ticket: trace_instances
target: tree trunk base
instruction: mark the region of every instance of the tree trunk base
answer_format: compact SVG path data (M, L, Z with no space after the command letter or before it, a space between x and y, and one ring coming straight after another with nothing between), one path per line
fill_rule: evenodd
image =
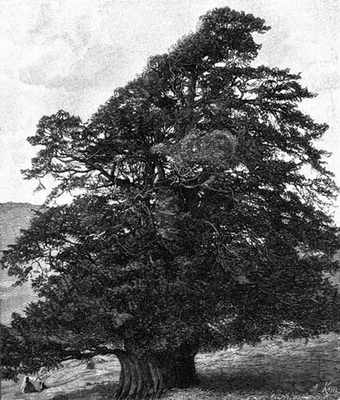
M126 399L141 400L149 398L158 398L168 389L174 387L184 388L196 385L198 381L195 369L194 359L194 355L182 353L165 353L146 358L139 358L133 354L123 350L117 349L115 353L121 365L119 385L115 395L115 400L124 400Z

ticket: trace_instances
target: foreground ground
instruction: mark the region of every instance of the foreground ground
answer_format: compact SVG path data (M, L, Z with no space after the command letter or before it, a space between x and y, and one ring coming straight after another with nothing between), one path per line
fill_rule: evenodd
M201 380L200 386L189 390L171 391L165 396L164 400L237 400L241 399L254 400L263 400L267 399L276 400L308 400L329 399L340 400L340 336L335 334L321 337L306 343L304 341L284 342L282 340L266 341L256 347L246 346L213 353L200 354L196 360ZM42 393L26 394L20 393L19 383L3 382L1 400L94 400L111 399L118 381L120 368L118 361L113 357L95 357L95 369L87 369L85 363L73 360L66 363L62 369L50 372L46 382L49 388Z

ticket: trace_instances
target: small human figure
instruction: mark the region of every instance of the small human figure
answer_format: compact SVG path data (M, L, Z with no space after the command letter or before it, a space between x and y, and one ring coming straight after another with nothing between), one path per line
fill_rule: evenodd
M37 378L33 379L33 382L29 376L25 376L25 377L22 384L21 389L23 393L29 393L40 392L48 388L45 383L43 379Z
M27 375L24 379L22 387L22 392L25 393L31 393L36 392L38 391L30 380L30 379Z

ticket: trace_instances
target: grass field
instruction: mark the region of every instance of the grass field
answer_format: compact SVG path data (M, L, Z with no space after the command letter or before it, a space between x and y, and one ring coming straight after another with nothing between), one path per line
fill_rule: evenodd
M212 353L198 354L196 361L201 383L199 387L186 390L178 390L170 391L164 396L164 400L242 400L263 400L267 399L276 400L317 400L321 399L340 400L340 336L333 334L314 339L306 343L302 341L284 342L279 339L271 341L266 341L255 347L245 346ZM22 394L19 390L19 385L12 382L3 382L1 400L53 400L91 400L112 399L119 376L120 367L118 361L113 357L95 357L95 370L87 369L85 364L75 360L67 362L64 367L50 374L47 380L48 390L35 394Z

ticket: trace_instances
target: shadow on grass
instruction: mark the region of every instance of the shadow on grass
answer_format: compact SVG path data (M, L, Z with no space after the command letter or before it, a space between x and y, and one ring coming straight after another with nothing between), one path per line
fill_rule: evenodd
M250 373L240 372L234 374L218 373L200 376L200 383L199 387L205 390L212 391L221 394L226 394L232 392L248 392L263 391L284 390L289 392L294 390L294 388L284 387L277 382L275 384L273 375L264 373L252 374Z
M339 387L332 382L320 380L319 381L311 380L307 372L303 374L298 374L294 377L290 377L286 376L280 372L273 371L272 373L259 370L251 372L243 371L226 372L203 374L200 377L200 383L199 387L204 390L208 390L217 394L225 394L233 392L245 392L249 393L262 392L297 393L313 393L320 390L328 385L335 389Z
M288 342L266 342L256 347L246 346L241 350L216 353L212 358L201 358L199 368L201 383L200 388L225 394L236 391L277 391L285 393L304 393L313 391L316 387L321 388L328 384L335 388L340 388L340 366L339 337L335 335L310 341L308 345L300 341Z

